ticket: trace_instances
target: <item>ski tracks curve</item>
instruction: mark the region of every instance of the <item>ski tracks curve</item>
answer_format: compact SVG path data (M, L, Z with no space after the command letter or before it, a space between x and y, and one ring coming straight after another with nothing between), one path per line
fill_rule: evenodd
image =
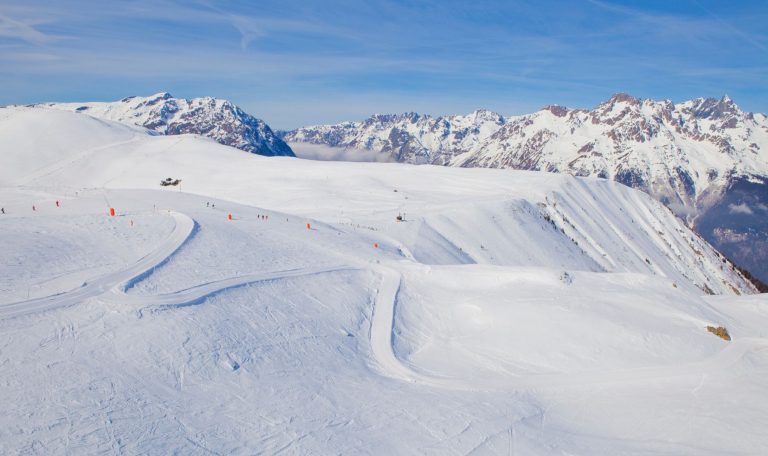
M86 282L81 286L73 290L35 299L11 303L0 306L0 319L6 319L18 317L62 307L67 307L106 293L114 289L119 289L122 293L136 280L142 277L167 260L191 238L197 225L195 221L185 214L170 211L169 215L174 219L175 223L173 231L160 247L146 255L128 268L106 274Z
M428 386L467 391L500 391L575 388L602 385L620 384L686 378L696 379L703 373L712 374L727 370L751 352L768 349L768 340L759 338L740 338L729 342L727 346L718 352L704 359L683 364L585 372L542 374L530 374L504 379L487 379L482 382L466 382L459 378L437 377L419 372L406 365L397 356L394 349L395 321L395 314L402 278L401 273L395 269L379 264L370 266L382 277L374 305L370 331L371 349L384 374L392 378Z

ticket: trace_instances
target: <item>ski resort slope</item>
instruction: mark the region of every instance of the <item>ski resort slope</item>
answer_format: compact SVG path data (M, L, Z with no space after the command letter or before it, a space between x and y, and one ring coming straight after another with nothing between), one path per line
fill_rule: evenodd
M0 256L0 407L0 453L5 454L623 454L761 454L766 447L768 350L768 300L754 291L730 265L661 206L643 194L611 182L537 173L353 163L323 163L254 156L193 135L166 137L77 114L37 108L0 108L0 238L10 255ZM726 326L734 339L728 343L705 331L707 325ZM182 180L181 187L159 187L166 177Z

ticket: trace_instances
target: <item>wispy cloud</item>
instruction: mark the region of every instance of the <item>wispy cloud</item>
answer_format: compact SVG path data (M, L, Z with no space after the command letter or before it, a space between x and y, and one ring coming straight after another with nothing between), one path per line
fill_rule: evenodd
M310 143L291 143L289 144L294 151L297 157L310 160L329 161L371 162L391 162L395 161L389 154L368 150L339 148L322 145L311 144Z
M696 0L690 0L695 4L703 11L713 18L725 28L741 38L746 42L763 51L768 51L768 46L764 45L765 35L759 35L747 33L733 25L732 23L726 20L720 15L716 14Z
M696 8L688 9L686 14L661 13L618 4L602 0L585 0L590 4L608 12L623 16L629 21L617 25L624 30L624 34L636 33L650 40L656 40L659 36L675 40L668 44L672 47L677 46L681 43L705 43L713 46L713 50L717 48L716 44L724 38L736 38L745 43L749 44L762 51L768 50L762 41L766 39L765 33L748 33L735 26L729 21L705 7L698 0L690 0L691 6ZM692 9L697 9L705 13L706 17L699 15L691 14ZM615 29L618 34L622 33Z
M16 20L6 16L0 15L0 37L10 38L24 41L33 44L39 45L51 42L54 38L39 31L29 24Z
M745 203L737 204L731 204L728 206L729 210L729 213L733 214L750 215L754 214L753 210Z

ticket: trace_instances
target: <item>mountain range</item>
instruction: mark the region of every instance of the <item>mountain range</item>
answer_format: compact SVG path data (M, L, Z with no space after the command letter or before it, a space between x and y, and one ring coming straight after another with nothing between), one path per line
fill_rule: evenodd
M700 98L680 103L639 99L623 93L619 93L590 110L551 105L531 114L508 117L483 109L468 114L437 117L408 113L397 115L375 115L363 121L303 127L283 134L284 139L298 152L307 145L320 145L347 150L347 155L374 151L388 161L461 167L505 168L544 171L611 179L646 192L666 205L716 247L763 281L768 281L768 120L765 114L744 112L727 95L720 99Z

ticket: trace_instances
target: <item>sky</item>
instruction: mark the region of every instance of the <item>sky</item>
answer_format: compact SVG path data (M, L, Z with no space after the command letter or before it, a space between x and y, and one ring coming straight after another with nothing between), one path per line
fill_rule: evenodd
M507 115L530 113L550 103L590 109L619 91L643 98L680 100L728 95L744 110L768 113L768 1L675 0L461 1L346 1L82 0L0 0L0 105L58 101L112 101L131 95L149 95L164 91L183 98L210 96L228 99L278 129L362 119L374 113L416 112L436 115L466 113L482 107Z

